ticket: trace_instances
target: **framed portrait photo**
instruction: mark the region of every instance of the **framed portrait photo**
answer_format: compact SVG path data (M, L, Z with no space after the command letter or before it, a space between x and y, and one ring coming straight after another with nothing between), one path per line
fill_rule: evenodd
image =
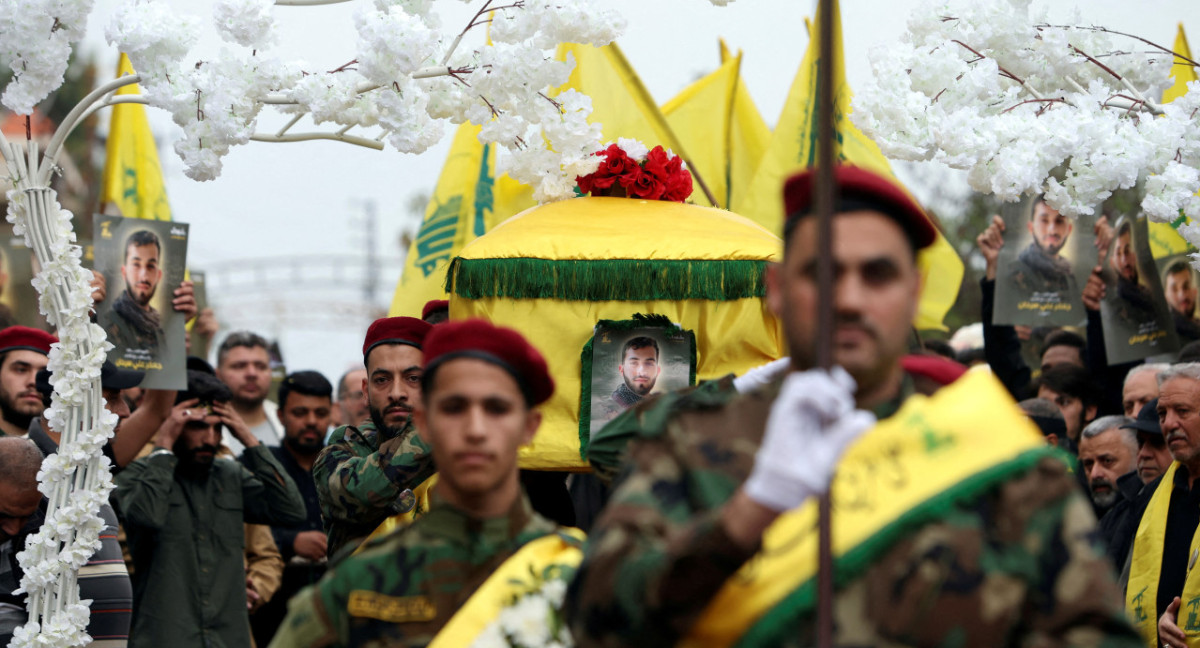
M593 338L584 346L581 362L580 438L585 449L593 434L622 412L654 394L677 390L696 384L696 344L694 332L683 329L664 316L634 314L629 320L601 320L595 325Z
M144 371L146 375L140 386L155 389L186 389L186 348L184 316L172 308L173 292L184 280L189 224L170 221L155 221L96 214L94 218L94 250L97 270L105 276L108 297L96 307L96 321L104 330L113 347L108 358L120 368Z

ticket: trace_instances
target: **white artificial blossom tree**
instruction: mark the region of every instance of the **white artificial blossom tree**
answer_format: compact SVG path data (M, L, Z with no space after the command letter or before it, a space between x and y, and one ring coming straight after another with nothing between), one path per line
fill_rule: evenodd
M1114 190L1130 188L1145 179L1144 213L1157 222L1172 222L1182 213L1200 216L1200 131L1196 119L1200 101L1200 84L1191 83L1187 94L1164 106L1156 102L1170 82L1171 63L1197 64L1146 39L1088 23L1080 14L1054 19L1048 3L1034 6L1029 0L977 0L954 2L943 0L927 3L909 19L907 31L900 42L871 50L872 81L854 98L852 119L890 157L909 160L936 160L967 172L972 189L1014 202L1023 194L1044 192L1050 205L1068 215L1091 214ZM1193 245L1200 246L1200 228L1190 224L1179 230Z
M62 435L59 452L45 461L39 479L50 504L46 521L19 556L24 572L20 587L28 596L29 622L15 633L15 646L76 646L85 644L89 609L78 597L77 572L98 547L102 523L96 512L113 487L102 445L110 438L117 418L104 409L99 375L108 348L103 331L91 322L91 273L82 268L69 213L61 208L50 185L67 134L94 111L119 103L141 103L167 110L184 132L175 147L190 178L207 181L220 174L222 158L232 147L253 140L281 142L327 139L379 149L389 146L406 153L420 153L441 139L446 124L474 123L483 127L479 138L510 151L510 175L535 187L535 198L544 202L572 196L576 177L593 172L599 164L600 126L588 124L591 99L571 89L553 96L550 91L566 82L574 61L556 62L552 53L560 42L607 44L621 32L625 21L601 0L465 0L479 7L469 23L444 31L430 0L376 0L356 3L352 18L358 41L347 63L329 71L273 55L276 7L339 4L348 0L217 0L212 23L226 45L218 57L204 60L188 58L203 23L158 0L129 0L113 15L105 33L109 43L129 56L137 73L109 82L85 97L61 124L43 152L34 141L10 142L0 132L0 147L10 179L8 220L36 253L42 268L34 283L40 294L40 308L60 335L48 358L55 391L47 417ZM73 44L81 40L92 6L91 0L4 0L0 2L0 61L14 71L0 99L10 111L26 115L62 83ZM258 117L265 108L292 115L285 126L272 132L258 131ZM118 88L140 82L141 95L115 95ZM305 115L313 124L311 132L293 132Z

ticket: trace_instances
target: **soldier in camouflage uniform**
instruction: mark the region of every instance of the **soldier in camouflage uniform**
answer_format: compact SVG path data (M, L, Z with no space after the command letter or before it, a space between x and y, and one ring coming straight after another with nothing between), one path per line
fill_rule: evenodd
M517 450L531 441L542 417L534 407L550 397L554 388L543 357L517 333L479 320L443 323L430 333L425 346L427 363L423 381L422 407L414 414L441 469L428 514L386 536L369 540L361 551L343 560L315 586L302 591L291 602L288 616L271 646L426 646L488 576L526 543L557 532L558 527L533 511L519 484ZM577 547L578 540L559 534Z
M764 531L776 520L827 489L840 451L870 426L871 412L881 420L893 414L916 388L900 364L921 291L915 252L935 241L936 233L920 208L890 180L861 169L837 167L840 200L833 223L836 267L834 361L848 372L814 370L816 222L810 215L813 172L791 178L784 189L788 217L784 263L767 274L768 303L782 320L792 354L792 370L763 387L740 393L729 378L645 402L623 414L594 438L588 452L599 473L612 475L615 456L626 458L612 498L591 533L583 562L568 591L565 611L578 646L673 646L698 628L698 620L732 618L743 599L719 609L708 606L725 585L735 585L762 545ZM1136 646L1138 641L1124 615L1113 575L1096 543L1095 520L1085 499L1059 459L1034 455L1032 463L1000 480L974 475L987 486L940 505L936 516L916 520L840 574L834 608L836 646ZM754 636L739 626L740 641L752 645L815 645L814 591L800 587L768 612L775 634ZM764 580L786 578L772 572Z
M411 510L416 502L412 490L435 472L430 449L410 420L413 407L420 397L420 383L423 369L422 344L432 326L416 318L394 317L377 320L369 327L363 348L367 377L362 388L367 397L371 421L337 428L313 465L313 474L320 502L322 519L328 536L328 555L334 558L343 547L356 546L389 516Z

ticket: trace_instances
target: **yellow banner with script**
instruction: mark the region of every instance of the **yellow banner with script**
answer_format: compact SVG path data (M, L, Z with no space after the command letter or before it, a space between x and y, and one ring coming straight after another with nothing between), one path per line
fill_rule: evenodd
M541 578L552 578L554 570L575 569L582 560L581 546L586 537L581 530L566 527L559 531L530 542L525 545L503 563L476 591L440 631L427 648L457 648L470 645L488 625L497 620L502 610L518 595L527 590L531 573Z
M1159 582L1167 518L1178 462L1174 462L1167 471L1147 506L1138 527L1131 552L1130 579L1126 592L1126 611L1149 648L1158 646L1158 631L1157 594ZM1177 625L1185 633L1188 647L1200 648L1200 576L1194 568L1200 553L1200 529L1196 530L1192 539L1180 608L1177 614Z
M852 551L860 557L884 550L909 527L900 519L911 520L915 511L957 491L965 496L981 491L1011 473L997 468L1010 462L1016 470L1052 452L1032 422L1021 412L1004 387L988 372L972 372L930 397L912 396L894 416L884 420L855 443L841 460L832 489L834 512L832 528L835 560L841 561ZM757 627L770 612L817 575L817 503L813 501L778 518L764 534L762 548L720 590L681 645L710 648L732 645ZM980 482L980 475L987 470L994 482ZM852 572L842 564L837 565L841 574Z

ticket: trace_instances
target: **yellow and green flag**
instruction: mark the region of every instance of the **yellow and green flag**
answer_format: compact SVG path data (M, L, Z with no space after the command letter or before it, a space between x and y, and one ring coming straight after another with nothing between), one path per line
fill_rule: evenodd
M1187 215L1180 214L1172 223L1149 222L1150 245L1153 257L1157 259L1191 252L1195 249L1176 231L1181 226L1191 221ZM1195 67L1176 56L1171 69L1171 75L1174 79L1174 84L1165 90L1162 97L1162 103L1168 103L1188 92L1187 84L1198 79ZM1179 23L1173 51L1189 59L1191 54L1182 23Z
M481 127L465 122L458 127L436 187L426 210L420 229L410 245L403 273L397 285L388 315L419 317L425 302L437 299L447 299L444 283L447 264L466 243L483 234L494 224L488 221L494 212L493 191L495 180L494 169L495 153L493 145L483 145L478 138Z
M106 157L101 194L101 203L106 211L116 208L123 217L170 221L171 213L155 141L147 120L144 106L139 104L118 104L113 106L106 149ZM118 77L133 74L131 63L125 54L121 54L117 72ZM138 85L132 84L117 90L118 95L141 93Z
M728 208L734 191L747 191L754 170L770 141L770 132L754 104L740 75L742 53L732 55L721 41L721 67L690 85L663 106L662 111L669 125L690 156L691 169L700 173L721 208ZM694 194L693 201L703 205L707 201L703 196Z
M818 71L821 67L819 35L812 37L775 128L769 148L759 164L748 192L734 196L733 211L753 220L773 232L781 232L783 217L782 185L788 175L816 165L817 151L816 104ZM820 0L817 13L828 10L833 12L833 59L827 67L833 76L836 160L895 178L888 161L874 142L863 134L849 119L852 93L845 77L841 22L837 0ZM919 329L944 329L943 319L956 300L964 272L963 261L940 233L935 244L921 253L918 261L925 284L915 326Z

